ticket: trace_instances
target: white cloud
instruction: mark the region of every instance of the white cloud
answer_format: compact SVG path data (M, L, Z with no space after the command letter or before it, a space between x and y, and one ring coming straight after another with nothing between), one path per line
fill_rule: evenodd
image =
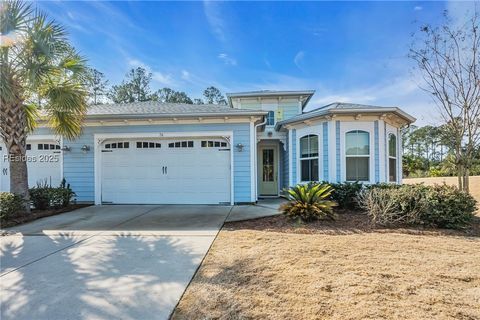
M238 65L237 64L237 60L231 57L227 55L229 54L224 53L220 53L218 56L218 58L224 62L224 64L234 66Z
M420 11L424 8L421 6L415 6L414 9L414 11Z
M171 75L155 70L148 65L141 61L137 59L128 59L128 65L134 68L141 67L152 73L152 80L157 83L163 85L171 86L175 86L175 82Z
M203 1L204 13L206 17L212 31L215 36L219 40L223 42L225 41L225 22L222 16L219 6L216 2L208 1Z
M295 56L293 61L298 68L302 70L302 69L301 65L305 56L305 52L303 51L299 51Z
M191 75L190 74L187 70L182 70L181 73L181 77L182 79L187 81L190 80Z
M153 72L152 73L152 80L153 80L161 84L166 85L173 86L174 84L174 82L170 74L164 74L160 72L156 71L155 71Z

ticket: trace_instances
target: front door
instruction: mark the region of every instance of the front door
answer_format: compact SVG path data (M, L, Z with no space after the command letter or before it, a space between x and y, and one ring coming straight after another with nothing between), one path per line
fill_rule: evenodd
M267 195L271 195L278 196L278 148L273 146L266 146L260 148L259 153L259 167L259 194L267 196Z

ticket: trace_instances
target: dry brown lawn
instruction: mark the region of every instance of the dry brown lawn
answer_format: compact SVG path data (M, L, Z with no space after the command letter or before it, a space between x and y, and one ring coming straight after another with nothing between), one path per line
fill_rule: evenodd
M440 231L413 229L378 229L369 225L364 216L359 214L342 214L335 222L325 221L306 226L296 224L282 216L271 217L226 225L219 235L173 314L173 319L480 319L480 221L476 221L474 228L467 231Z

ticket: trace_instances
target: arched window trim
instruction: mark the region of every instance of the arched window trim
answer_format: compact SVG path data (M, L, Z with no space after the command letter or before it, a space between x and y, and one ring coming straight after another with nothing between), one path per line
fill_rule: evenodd
M396 182L397 180L397 176L398 156L398 141L397 136L393 133L389 133L388 136L388 160L389 158L388 164L388 168L389 172L388 176L389 178L389 182ZM395 149L395 153L393 156L391 153L390 142L392 137L394 138L395 146L394 151ZM393 166L392 164L393 161Z
M347 163L348 158L367 158L367 179L347 179L349 178L347 174L346 172L345 174L345 180L351 182L361 181L364 182L369 182L370 180L370 176L371 170L370 166L371 154L371 142L370 140L371 136L371 132L370 132L366 130L354 129L355 130L350 130L345 132L344 136L345 142L344 154L345 158L345 169L347 172ZM366 133L368 136L368 153L364 154L356 155L351 155L347 154L347 137L349 133Z
M298 138L299 154L299 164L300 178L301 182L319 181L319 162L320 138L318 134L312 133L308 133ZM306 138L309 139L311 137L316 137L317 141L317 150L316 154L313 154L310 149L311 149L311 145L309 140L308 151L308 156L302 157L302 140ZM308 174L304 174L303 169L304 169L303 162L307 163L308 161L308 166L309 170ZM312 167L317 167L316 171L312 170ZM302 179L306 176L310 177L307 179Z

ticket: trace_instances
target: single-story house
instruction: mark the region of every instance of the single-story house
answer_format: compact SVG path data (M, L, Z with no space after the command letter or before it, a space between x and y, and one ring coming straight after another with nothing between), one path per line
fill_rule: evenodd
M197 105L150 102L95 105L90 107L81 136L72 141L56 136L45 126L39 128L27 138L29 184L34 187L40 180L57 186L63 178L70 184L79 202L93 202L97 204L226 204L255 202L260 197L278 197L285 187L309 181L359 181L367 183L391 182L402 183L402 146L400 129L416 121L413 117L397 107L383 107L345 103L334 103L304 112L315 91L258 91L227 94L228 105ZM0 190L9 191L9 168L4 146L0 149L3 154L0 163Z

